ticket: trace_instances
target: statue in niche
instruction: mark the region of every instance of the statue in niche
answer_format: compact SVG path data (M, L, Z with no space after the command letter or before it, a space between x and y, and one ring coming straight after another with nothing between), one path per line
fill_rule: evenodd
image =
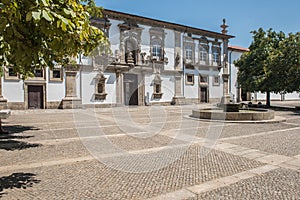
M180 64L180 57L179 53L177 53L175 59L175 64L176 66Z
M144 52L140 54L141 56L142 65L143 64L145 64L146 60L145 55L146 57L146 53Z

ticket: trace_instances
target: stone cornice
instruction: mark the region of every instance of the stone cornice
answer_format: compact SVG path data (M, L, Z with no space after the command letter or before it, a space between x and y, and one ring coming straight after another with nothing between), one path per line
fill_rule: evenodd
M134 15L106 9L102 11L104 15L111 19L120 20L122 21L130 19L130 20L134 20L138 23L140 23L146 25L158 27L171 29L182 32L186 32L197 35L201 35L203 36L222 39L226 39L227 40L231 38L234 38L235 36L224 34L206 30L188 26L160 20Z

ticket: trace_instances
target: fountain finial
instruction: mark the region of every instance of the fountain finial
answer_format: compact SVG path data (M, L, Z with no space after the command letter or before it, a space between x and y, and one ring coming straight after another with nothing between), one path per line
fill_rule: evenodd
M227 28L230 26L226 25L226 20L227 19L223 18L223 23L220 27L222 28L222 32L221 30L222 34L225 34L226 35L228 31Z

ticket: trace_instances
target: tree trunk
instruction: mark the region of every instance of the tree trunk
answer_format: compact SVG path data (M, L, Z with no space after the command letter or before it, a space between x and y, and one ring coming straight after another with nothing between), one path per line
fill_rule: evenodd
M266 94L267 94L266 97L266 106L269 107L271 106L270 101L271 103L270 95L270 91L267 91Z

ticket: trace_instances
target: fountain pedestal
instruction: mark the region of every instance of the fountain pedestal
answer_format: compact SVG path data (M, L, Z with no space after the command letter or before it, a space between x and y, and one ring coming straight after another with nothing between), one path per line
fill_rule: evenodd
M222 105L223 107L223 111L226 112L239 112L240 104L238 103L227 103Z

